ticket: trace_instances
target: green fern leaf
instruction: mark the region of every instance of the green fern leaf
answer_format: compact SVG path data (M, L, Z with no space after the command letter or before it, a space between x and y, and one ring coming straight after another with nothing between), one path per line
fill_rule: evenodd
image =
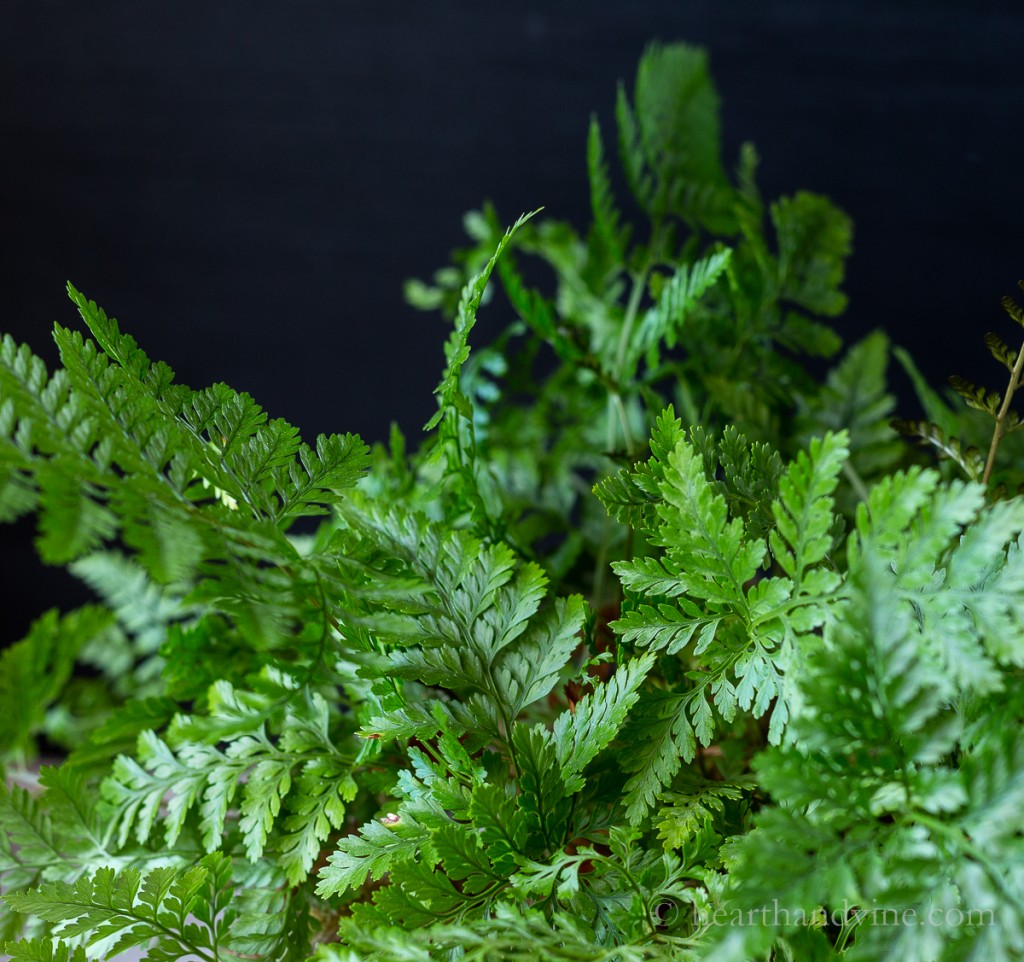
M49 816L35 797L22 787L0 785L0 825L4 829L0 839L0 873L7 889L22 888L36 883L47 871L61 866L64 860L59 839Z
M498 259L517 231L533 214L527 214L520 217L501 239L493 255L484 268L462 291L454 329L445 347L447 365L444 377L435 392L440 398L440 408L426 424L424 430L429 431L438 425L448 410L471 418L471 410L468 400L460 391L459 378L462 367L469 355L468 337L476 322L476 314L491 274Z
M771 206L771 216L776 231L779 253L780 294L784 298L817 314L834 317L845 311L847 299L840 289L845 270L845 262L851 250L852 225L849 217L839 210L826 198L806 192L801 192L792 197L782 198Z
M65 942L40 939L6 943L4 949L9 955L11 962L87 962L87 957L83 946L70 946Z
M511 786L484 783L474 788L468 815L480 832L480 837L495 872L504 877L512 875L527 850L529 832L528 815L518 804Z
M681 441L669 456L661 489L664 502L658 509L661 524L657 533L657 541L686 564L679 580L688 595L714 603L732 604L742 609L747 608L742 586L757 574L764 560L765 548L763 543L745 540L744 524L738 519L729 520L726 500L707 482L702 461L690 444Z
M849 436L850 464L861 479L868 479L893 466L901 454L902 446L888 420L895 401L886 391L885 382L889 347L888 340L881 332L875 332L850 349L840 363L828 375L825 386L816 399L801 401L803 432L807 437L846 430Z
M379 880L396 866L413 860L429 840L431 834L412 814L400 807L397 813L388 813L381 819L365 823L357 833L341 839L335 852L329 856L327 863L320 871L316 893L323 898L342 894L351 889L358 889L368 879Z
M59 699L71 677L77 656L86 645L107 635L113 620L110 613L97 606L86 606L62 617L53 609L32 623L28 636L0 653L0 703L5 707L0 716L0 758L16 750L32 754L34 737L40 734L44 726L46 712Z
M119 525L115 515L102 501L102 488L76 476L76 464L69 459L58 458L36 467L36 480L39 487L41 509L36 546L42 560L49 564L64 564L96 549L117 533Z
M587 150L587 165L594 233L613 262L621 262L624 258L626 231L621 225L621 213L616 209L599 124L596 117L592 117L589 128Z
M690 264L681 266L674 275L660 284L655 306L646 312L629 347L622 372L625 377L633 378L639 358L646 356L648 366L653 369L661 363L661 343L670 349L676 346L689 316L705 293L715 285L728 266L731 255L730 249L722 249Z
M311 901L305 888L289 889L280 873L272 870L265 863L251 867L251 875L244 869L236 869L238 886L232 901L232 909L237 912L237 917L221 945L227 953L237 956L247 956L281 962L304 962L309 958L315 920L310 913Z
M694 654L701 654L712 642L723 616L719 614L705 614L695 604L681 597L675 605L639 605L611 624L614 630L619 633L624 641L656 651L664 649L667 655L673 655L684 649L697 636ZM683 590L677 580L672 583L668 592L657 591L667 583L664 578L646 579L636 576L636 568L652 569L649 558L622 576L624 586L644 585L653 592L670 596Z
M594 486L594 493L616 520L633 528L652 527L653 509L662 499L660 488L669 455L684 437L681 420L677 418L673 407L669 405L656 418L652 430L650 444L651 457L646 461L636 463L631 471L620 471L618 475L605 479Z
M102 724L90 733L88 740L73 751L65 762L69 767L87 769L110 761L118 755L135 750L139 736L143 731L160 729L169 722L178 709L177 703L169 698L141 698L131 700L119 708Z
M447 874L421 862L415 862L404 866L400 878L375 893L372 911L365 904L358 907L355 914L360 920L384 918L407 929L414 929L462 917L487 900L469 892L464 885L457 888ZM471 889L478 880L473 878L468 881Z
M657 818L658 835L666 851L681 847L693 838L709 831L715 821L723 812L727 800L738 800L742 798L744 787L735 783L698 781L696 780L675 790L662 793L660 797L661 805Z
M636 121L644 162L655 178L656 188L652 197L643 192L636 197L655 217L671 212L686 222L697 224L717 233L727 233L733 229L732 198L721 164L718 110L718 98L709 76L706 53L680 43L665 47L653 43L646 50L638 67L635 89Z
M164 841L169 846L173 846L181 831L188 810L200 800L206 786L205 774L199 766L192 767L177 758L167 744L152 731L144 731L139 735L137 750L139 761L125 755L117 756L111 775L103 781L102 791L104 799L114 808L120 846L125 846L132 831L139 842L146 843L160 815L165 796L173 793L164 818L165 826ZM223 761L222 771L232 771L239 766L230 766L217 750L211 747L203 761L211 765ZM222 826L222 821L207 830L207 845L212 848Z
M782 456L768 444L748 442L747 438L732 425L727 425L716 447L708 434L698 427L691 428L692 443L700 452L705 464L705 471L710 482L717 482L721 473L720 488L728 503L731 515L743 518L747 536L756 539L762 537L776 525L772 506L778 495L779 482L783 472Z
M514 718L529 705L548 695L581 642L580 633L586 617L585 601L577 595L555 600L554 604L533 618L525 632L512 644L501 651L492 668L492 675L505 703L509 717Z
M990 654L1003 666L1024 666L1024 646L1020 642L1024 613L1021 598L1024 591L1024 502L1020 498L995 504L975 522L969 525L949 559L945 586L951 595L951 607L960 605L970 620L969 632L984 644Z
M485 849L479 834L462 826L450 824L439 827L432 835L433 845L449 879L460 883L460 890L471 897L504 884L505 876L496 871L491 860L490 852Z
M656 490L649 492L629 470L622 470L617 474L604 479L595 484L593 491L610 515L619 523L635 529L643 526L648 516L649 510L661 499Z
M89 300L68 282L67 289L70 298L76 305L80 314L99 345L108 356L145 388L146 393L156 396L164 396L173 381L173 372L162 362L152 363L130 335L122 334L116 321L108 316L95 302Z
M637 700L639 688L654 665L654 655L646 654L620 666L608 681L596 687L577 704L572 712L564 712L554 721L553 734L566 792L571 795L579 791L586 782L581 772L617 734L630 709Z
M777 528L771 533L770 544L773 555L782 568L799 587L806 569L824 559L831 546L834 517L832 494L837 487L839 474L848 455L847 434L827 435L822 439L812 439L808 452L801 452L780 480L779 499L773 507Z
M284 484L280 475L276 480L279 504L273 517L280 523L302 515L325 513L318 505L335 504L340 500L341 493L351 488L364 473L370 462L369 449L357 435L348 434L342 435L318 435L314 449L302 443L297 449L301 472L289 459L288 464L288 485Z
M73 884L62 882L47 883L30 892L7 895L5 899L15 911L32 914L58 925L55 935L68 938L88 933L87 945L117 936L113 954L138 946L147 946L148 958L171 959L193 953L210 960L221 931L230 928L233 916L226 903L231 888L226 885L230 863L222 854L207 855L197 866L183 871L167 868L155 868L145 876L130 868L118 873L111 869L100 869L91 877L83 877ZM198 925L189 920L190 913L203 924Z
M689 701L685 696L669 692L644 692L630 718L624 737L631 750L623 755L623 769L631 774L624 788L623 800L626 806L626 816L631 825L639 825L645 815L653 806L663 788L672 781L683 762L691 762L696 755L697 745L686 711Z
M280 863L292 885L297 885L307 878L332 830L340 829L345 821L346 803L356 798L357 788L351 772L351 764L340 759L314 760L305 766L298 780L296 790L287 802L290 813L284 821L284 830L276 847L279 852Z
M565 753L558 750L557 738L546 727L517 725L512 736L512 748L518 769L520 794L517 802L525 817L528 831L535 841L526 851L536 855L540 850L554 851L563 838L570 813L569 797L571 793L565 783L565 772L559 769Z

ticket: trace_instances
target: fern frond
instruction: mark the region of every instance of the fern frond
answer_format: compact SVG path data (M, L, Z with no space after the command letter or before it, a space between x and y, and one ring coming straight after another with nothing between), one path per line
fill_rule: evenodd
M411 814L400 807L398 813L388 813L381 819L368 822L361 827L358 834L349 835L340 840L336 851L328 857L327 863L320 872L316 893L323 898L342 894L351 889L358 889L368 879L379 880L396 866L415 858L429 838L431 833Z
M103 869L74 883L50 882L30 892L8 895L4 898L15 911L32 914L58 925L55 934L59 937L71 937L88 933L86 945L116 937L113 954L138 946L147 947L147 958L170 961L192 953L205 960L215 960L221 933L229 929L235 915L228 906L230 895L230 860L219 854L207 855L196 867L182 871L169 868L155 868L143 877L135 868L116 873L113 869Z
M56 942L46 939L24 940L17 942L9 942L3 947L11 962L88 962L84 947L80 945L70 947L67 943L60 941Z
M715 821L723 813L727 801L742 799L745 786L728 782L712 782L693 779L675 789L661 794L660 799L662 803L657 818L658 835L666 851L678 848L695 837L709 830Z
M838 477L848 456L847 433L829 434L822 439L813 439L807 452L800 453L779 481L779 498L773 506L777 528L770 535L769 541L774 558L797 586L801 584L805 570L823 560L831 547L834 516L832 495L838 485Z
M617 734L630 709L637 699L637 692L654 665L654 655L646 654L620 666L608 681L595 687L592 693L585 695L571 712L564 712L554 722L553 733L560 766L567 793L571 795L579 791L585 783L582 773L588 764Z
M511 875L519 865L527 850L529 829L528 815L504 785L485 783L474 789L468 813L474 825L478 826L482 840L495 871L504 876Z
M35 884L48 872L63 865L64 857L59 839L48 813L34 796L20 786L0 785L0 825L3 829L0 839L0 869L6 890L22 888Z
M688 265L683 265L669 278L660 283L656 303L644 316L631 342L621 371L623 375L633 378L639 359L646 356L648 366L653 369L661 363L661 344L672 350L679 343L688 317L706 292L714 286L727 269L732 251L726 247Z
M612 564L624 587L636 596L612 625L624 641L678 656L685 651L702 670L689 672L690 688L671 693L644 692L626 734L636 749L624 767L630 775L625 788L627 816L637 824L683 762L694 759L698 743L710 745L717 725L716 715L730 722L739 709L763 716L775 702L768 737L773 744L781 739L788 717L798 709L799 690L794 683L815 633L827 619L842 579L825 565L832 546L835 515L832 494L847 456L846 433L817 440L783 472L780 461L770 472L779 490L764 510L775 521L769 538L776 560L788 577L758 577L764 562L765 539L749 535L741 518L742 499L730 503L714 478L720 453L695 432L703 453L681 438L669 458L660 487L663 499L648 530L651 543L665 547L665 555ZM720 448L733 465L749 463L752 454L738 451L739 437L728 436Z
M649 444L651 455L646 461L636 462L631 470L625 470L596 484L593 490L608 512L619 522L633 527L652 526L655 515L652 510L662 499L660 485L664 477L668 457L684 437L682 422L675 414L674 408L669 404L654 420Z
M743 585L757 573L763 563L765 548L763 543L745 541L743 523L738 518L729 520L726 501L707 481L702 462L690 444L681 441L669 456L661 491L664 502L658 509L661 522L657 532L657 543L686 561L686 568L681 573L680 581L688 595L715 603L725 603L745 607Z
M533 836L533 845L527 844L527 851L534 853L541 851L555 852L563 840L571 810L569 796L582 787L583 779L560 767L568 753L564 744L565 733L552 732L542 725L533 726L517 725L513 733L512 744L518 769L520 794L517 800L518 809L523 813L528 833ZM582 765L574 770L581 771Z
M616 208L599 124L596 117L592 117L589 127L587 149L587 166L594 234L599 238L601 245L612 263L621 263L624 259L628 229L622 225L622 215Z
M206 786L206 777L200 766L192 767L177 758L166 743L150 730L139 735L137 750L139 760L123 755L116 759L111 775L103 783L103 797L112 807L120 845L125 846L132 831L140 844L147 841L158 819L166 796L173 792L172 802L166 810L164 843L173 846L183 827L187 811L199 801ZM212 768L216 765L221 772L231 772L237 779L239 765L229 765L226 758L214 748L210 748L207 758L202 759ZM206 842L212 847L218 842L222 821L207 828Z
M428 962L432 959L445 958L451 951L460 951L465 962L535 962L538 958L551 962L667 962L678 957L677 947L647 942L608 944L596 940L592 928L579 920L574 914L559 912L549 917L524 911L507 903L498 903L489 918L434 926L410 932L382 926L364 925L358 920L342 921L343 945L321 946L315 959L320 962Z
M968 406L994 417L996 417L1002 401L1002 395L998 392L987 390L960 376L954 375L949 377L949 384L958 395L966 402Z
M636 198L656 217L671 213L688 223L704 226L717 233L728 233L732 227L731 204L732 198L721 163L717 94L710 79L706 54L697 48L679 44L664 47L653 43L646 49L638 68L634 93L636 125L644 163L655 179L653 197L640 193ZM635 147L631 143L628 156L635 156Z
M86 606L62 617L53 609L34 622L26 638L5 649L0 657L0 702L4 707L0 715L0 759L14 752L34 756L34 739L43 731L46 713L61 696L71 677L76 659L83 648L91 642L99 641L109 634L113 619L109 612L97 606Z
M502 651L492 670L495 683L504 694L509 717L515 718L528 706L549 694L568 664L573 653L580 645L580 634L586 618L585 603L579 595L560 598L530 621L529 627L514 643Z
M771 206L771 216L776 232L779 258L780 296L816 314L833 317L845 311L847 299L840 289L845 270L845 262L851 251L852 225L850 218L831 204L828 199L808 192L800 192L792 197L782 198Z
M272 649L302 621L304 600L312 593L309 574L281 530L300 514L321 513L356 479L367 463L365 446L351 435L320 438L315 451L298 444L294 429L280 421L269 422L252 400L221 385L197 394L172 384L169 368L152 364L100 309L74 292L85 319L99 331L110 357L80 335L58 328L56 336L65 368L51 379L32 356L7 341L0 357L0 378L4 383L8 492L17 502L7 513L38 497L41 553L52 562L75 560L118 535L156 581L185 583L202 571L203 577L194 598L230 615L255 645Z
M390 566L385 578L373 578L374 594L363 598L358 616L393 651L384 671L390 677L415 679L428 685L480 693L510 720L549 691L579 640L575 637L583 625L584 609L581 598L569 598L541 611L547 588L547 578L538 566L528 563L517 567L513 553L504 544L483 544L464 532L447 530L418 515L377 509L347 511L353 530L361 533L361 549L353 544L353 551L386 551L386 558L374 557L374 570ZM393 580L397 591L380 590Z
M801 402L803 430L807 437L846 430L849 436L850 464L862 487L855 492L860 499L867 492L862 486L883 471L893 467L902 453L902 445L887 421L894 405L894 398L886 392L885 373L887 368L889 347L888 339L877 331L848 350L841 362L828 374L825 386L816 399Z
M234 798L240 795L237 823L246 855L255 862L270 845L291 884L299 884L308 876L329 833L343 824L346 806L357 790L352 777L353 758L340 753L333 743L327 704L318 693L308 694L305 703L295 700L281 704L235 691L227 682L219 682L209 694L210 719L177 720L170 730L171 745L151 731L141 733L135 758L120 755L102 789L123 846L132 831L140 842L146 842L158 821L163 824L166 845L174 846L191 811L198 808L203 844L209 852L221 846Z
M907 437L918 439L922 445L932 447L939 456L955 463L971 481L981 481L984 469L984 460L977 447L964 447L960 439L955 436L946 434L937 423L896 419L891 422L894 430Z
M133 751L141 732L163 728L178 711L178 704L169 697L134 698L118 708L100 725L90 733L87 740L75 748L66 761L69 768L86 770L96 767L105 766L120 754Z
M321 921L313 915L314 901L307 885L296 889L289 889L280 873L264 863L245 868L236 866L236 881L238 885L233 897L232 909L238 914L222 943L225 954L271 960L275 962L306 962L310 954L315 930Z
M148 853L130 852L118 853L110 838L111 830L104 820L105 812L97 799L94 786L64 765L60 768L42 767L33 793L17 785L0 786L0 890L7 894L24 891L47 881L71 881L102 866L124 867L147 858ZM4 905L0 903L0 939L23 934L21 922ZM165 861L179 861L180 854L164 855ZM29 930L36 934L41 930L36 926Z
M471 413L468 401L460 391L459 378L462 367L469 355L468 337L476 322L478 309L491 274L498 259L517 231L533 214L527 214L520 217L504 235L488 263L462 291L454 329L445 346L446 369L441 382L435 392L439 398L439 409L425 426L424 430L429 431L438 425L449 413L470 417Z
M695 604L682 597L675 605L664 604L656 606L640 604L615 621L613 625L624 641L656 651L664 650L667 655L674 655L687 647L696 635L695 654L701 654L714 639L715 633L724 616L720 614L705 614ZM664 595L670 597L685 590L676 577L650 579L636 578L637 568L649 568L658 563L650 559L645 559L633 568L631 573L622 575L623 585L634 590Z

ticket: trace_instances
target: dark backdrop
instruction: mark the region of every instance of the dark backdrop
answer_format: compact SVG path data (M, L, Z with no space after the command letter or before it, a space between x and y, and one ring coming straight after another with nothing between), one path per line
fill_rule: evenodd
M394 3L104 0L6 0L0 24L0 213L3 227L1 327L53 360L50 325L76 321L62 288L69 278L194 386L223 379L302 428L305 437L340 429L380 440L393 418L413 433L432 412L443 334L441 323L402 304L401 281L428 275L461 240L460 214L489 196L506 220L538 206L581 225L588 214L583 145L592 110L610 127L616 81L631 76L646 41L683 39L707 45L722 101L727 161L750 138L763 156L760 181L767 198L803 187L827 193L855 217L856 248L847 279L852 306L842 324L851 339L881 325L914 350L934 380L954 371L985 380L993 373L980 337L989 327L1008 333L997 301L1024 274L1022 148L1024 5L883 0L634 0L630 2ZM0 640L16 638L39 609L75 600L69 580L45 571L31 558L29 524L0 531L4 606ZM484 335L505 319L482 317Z

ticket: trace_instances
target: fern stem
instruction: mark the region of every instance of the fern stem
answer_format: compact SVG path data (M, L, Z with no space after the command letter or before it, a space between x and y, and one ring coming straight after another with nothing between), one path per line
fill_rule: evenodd
M854 910L852 917L844 920L839 935L836 940L835 949L838 952L844 951L850 938L869 913L865 910Z
M631 430L629 426L628 415L621 395L618 391L611 395L613 404L616 408L622 429L624 446L628 457L632 458L635 451L635 445Z
M515 723L506 711L502 699L499 694L500 689L496 684L490 665L486 668L487 685L486 692L491 698L498 716L499 724L499 733L507 748L510 761L516 781L520 781L522 769L519 763L512 739L513 727Z
M982 479L983 484L988 484L994 468L996 454L999 445L1006 432L1006 421L1014 394L1018 386L1024 366L1024 344L1018 352L1011 374L1008 386L997 416L992 439L988 453Z
M869 493L868 489L860 475L852 465L848 459L843 464L842 470L847 479L850 483L859 500L865 502L869 501Z
M598 546L594 561L594 569L591 581L591 591L590 606L595 611L600 610L604 587L607 566L608 542L613 526L612 518L607 514L604 519L604 534ZM615 438L614 419L611 409L613 405L612 399L616 392L609 390L608 403L606 434L606 450L609 457L614 451Z
M606 448L610 456L615 450L615 414L621 423L624 446L629 457L634 454L634 443L622 397L623 368L626 354L646 286L647 279L653 257L637 272L631 275L632 287L626 306L614 362L614 387L609 384L607 439ZM595 610L599 608L603 592L607 563L607 541L613 525L605 524L606 535L598 549L592 581L591 605ZM655 230L650 247L653 253L659 232Z
M622 327L617 347L614 368L617 380L622 381L626 351L632 336L633 330L645 288L650 267L648 263L638 272L632 276L633 285L627 303Z
M606 864L614 871L626 880L629 886L636 895L643 908L646 923L651 934L657 933L657 926L651 913L649 900L632 875L624 865L604 856L597 855L592 857L593 862Z
M847 598L849 593L842 588L838 588L834 593L827 595L804 595L793 598L792 597L751 619L749 625L752 629L768 623L775 619L788 615L800 607L811 605L823 607Z

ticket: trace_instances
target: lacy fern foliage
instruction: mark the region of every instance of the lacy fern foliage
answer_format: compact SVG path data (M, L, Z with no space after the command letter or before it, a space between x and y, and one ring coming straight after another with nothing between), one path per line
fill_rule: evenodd
M222 383L192 391L71 286L86 332L55 328L62 366L51 374L26 346L0 342L0 521L35 515L40 557L69 567L97 596L77 612L48 611L0 656L0 933L13 960L80 962L141 948L148 958L293 962L836 960L1024 959L1024 501L1005 496L1020 467L1009 403L1020 382L1021 356L992 336L988 346L1012 377L1005 394L955 384L976 412L959 414L925 383L910 356L877 331L840 354L849 219L826 198L804 191L766 203L756 186L756 153L743 147L733 176L722 159L717 98L703 50L653 44L616 102L614 138L593 118L585 149L593 220L583 231L539 212L505 223L491 207L466 217L471 244L429 283L409 282L409 299L450 319L435 412L419 445L393 430L387 447L339 433L305 444L296 429ZM929 465L894 432L886 376L891 352L910 374L930 421L915 430L964 468L966 480ZM486 304L509 321L491 345L473 345L477 314ZM987 463L962 430L974 413L996 423ZM59 767L36 766L41 747L67 756ZM836 358L821 379L804 362Z

